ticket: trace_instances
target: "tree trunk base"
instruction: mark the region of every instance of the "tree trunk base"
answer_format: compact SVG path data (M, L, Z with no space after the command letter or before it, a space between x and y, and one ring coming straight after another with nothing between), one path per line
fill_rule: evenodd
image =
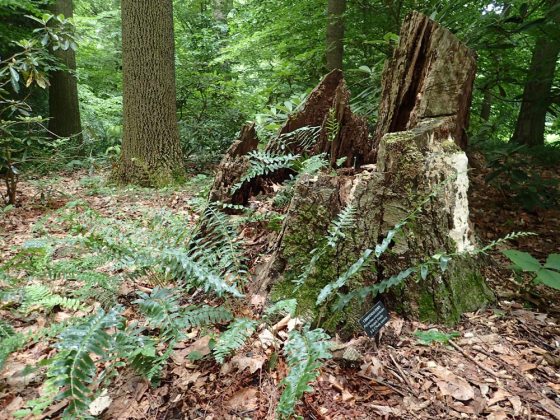
M137 159L127 159L121 158L113 167L110 179L119 184L130 184L145 187L153 187L157 188L182 183L185 179L184 171L176 168L181 168L181 165L176 165L174 170L166 166L153 167Z

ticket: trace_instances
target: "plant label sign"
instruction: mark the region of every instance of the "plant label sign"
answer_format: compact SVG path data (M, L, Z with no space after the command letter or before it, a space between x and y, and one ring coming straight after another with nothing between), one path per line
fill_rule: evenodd
M360 325L362 326L366 333L369 337L373 337L377 335L383 326L391 319L387 310L382 301L378 301L359 321Z

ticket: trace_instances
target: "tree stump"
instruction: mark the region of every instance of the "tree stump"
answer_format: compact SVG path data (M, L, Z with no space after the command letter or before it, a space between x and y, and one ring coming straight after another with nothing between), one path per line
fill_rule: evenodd
M331 72L314 91L301 111L289 119L278 136L306 125L321 124L321 133L307 152L327 154L332 169L299 180L279 234L268 259L258 270L251 292L270 295L271 300L297 297L300 314L331 330L351 333L373 300L367 288L403 276L394 287L384 290L382 298L388 306L406 316L432 322L456 323L463 312L476 310L494 299L479 270L480 266L475 253L476 243L469 219L467 157L462 149L466 146L465 132L475 71L475 55L448 31L415 11L405 19L399 45L385 69L379 118L373 137L368 136L364 120L352 114L348 106L348 96L340 71ZM326 285L332 285L370 249L372 253L389 236L393 236L387 250L378 257L370 257L362 268L332 289L333 293L324 299L318 299ZM345 210L354 209L352 226L347 226L334 244L323 246L335 219ZM335 112L340 129L335 138L329 140L325 122ZM263 180L251 180L253 191L267 192ZM336 168L336 160L346 156L345 168Z

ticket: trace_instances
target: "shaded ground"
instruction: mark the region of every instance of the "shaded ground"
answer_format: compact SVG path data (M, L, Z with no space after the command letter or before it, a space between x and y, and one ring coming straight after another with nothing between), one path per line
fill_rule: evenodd
M358 356L352 361L338 356L327 362L313 392L306 395L297 408L298 414L310 419L368 418L560 418L560 326L555 315L560 314L558 294L537 287L530 296L521 296L505 260L496 250L487 269L487 278L498 294L498 305L477 313L467 314L455 329L456 337L446 344L421 344L415 332L437 328L448 333L452 330L404 320L393 314L392 321L382 333L379 344L364 337L357 337L348 344L339 345L353 348ZM112 402L102 418L214 419L231 418L273 418L275 406L281 392L278 385L286 373L286 365L278 351L287 329L294 325L284 318L273 325L263 324L246 347L221 368L212 359L191 363L186 357L194 348L204 352L208 342L195 334L188 340L178 345L158 388L152 388L143 380L124 370L108 392ZM101 178L91 178L82 173L61 177L49 191L39 184L21 183L23 205L0 217L0 254L2 261L15 254L14 248L33 236L32 227L42 215L78 198L88 201L93 208L105 214L125 214L130 218L141 216L141 209L167 207L191 222L194 216L187 200L201 188L192 184L188 189L157 192L142 189L116 190L103 186ZM513 231L534 231L540 236L526 238L510 246L531 252L540 258L560 250L560 210L523 212L515 209L507 195L484 185L485 170L478 169L472 175L473 184L471 206L478 234L486 243ZM27 363L45 358L53 351L48 343L41 342L11 356L0 376L0 418L6 418L39 392L40 375L23 375L22 370ZM248 253L254 258L266 248L267 239L257 223L246 227L242 234L249 245ZM249 297L249 302L234 309L237 314L259 319L264 302ZM32 328L46 320L39 318L21 320L19 329ZM44 418L55 418L65 406L60 405L52 408ZM128 284L128 293L147 284Z

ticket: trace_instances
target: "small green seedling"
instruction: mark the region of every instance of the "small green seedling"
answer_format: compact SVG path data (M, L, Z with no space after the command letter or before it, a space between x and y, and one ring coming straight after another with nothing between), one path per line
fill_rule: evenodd
M460 333L456 331L453 331L449 333L442 332L436 329L432 329L427 331L421 331L417 330L414 334L417 339L419 344L429 346L435 342L447 345L451 339L455 338L460 336Z

